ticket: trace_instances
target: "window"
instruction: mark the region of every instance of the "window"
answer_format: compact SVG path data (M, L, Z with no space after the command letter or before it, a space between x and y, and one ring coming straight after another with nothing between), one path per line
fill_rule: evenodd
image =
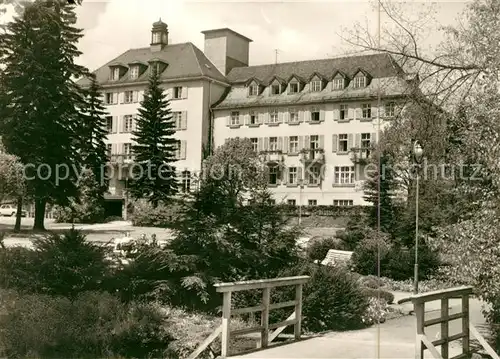
M294 185L298 183L298 171L297 167L289 167L288 172L288 183Z
M239 111L234 111L232 112L231 113L231 118L230 125L232 126L236 126L240 125L240 115Z
M124 123L123 124L123 131L127 133L132 132L133 126L133 115L125 115L123 118Z
M113 117L111 116L107 116L106 119L106 130L109 132L107 133L111 133L113 129Z
M110 92L105 94L105 103L108 104L116 104L117 102L117 97L118 97L116 93L112 93Z
M257 123L257 114L256 116L255 112L251 111L249 114L249 120L250 120L249 124L252 125L256 125Z
M347 152L349 151L348 146L348 135L346 134L339 134L338 146L338 152Z
M361 148L370 148L371 146L371 134L369 133L362 133L361 136Z
M354 78L354 88L361 88L366 86L366 77L364 76L358 76Z
M182 87L178 86L177 86L173 88L173 98L176 99L181 99L183 95L182 91Z
M311 122L319 122L320 120L320 110L317 108L312 108L311 111Z
M288 199L287 202L288 205L292 205L295 206L296 204L296 200L294 199Z
M320 182L320 168L316 166L312 166L307 169L308 183L311 185L318 185Z
M278 111L276 110L271 110L270 113L270 121L268 122L273 123L278 123L279 118L278 117Z
M310 149L315 149L319 148L319 135L311 135L310 138L310 144L309 142Z
M124 94L124 102L127 103L132 103L133 101L133 91L125 91Z
M362 104L362 118L366 119L370 119L371 117L371 104Z
M348 114L348 108L346 104L341 104L340 107L340 114L339 116L340 120L345 120L347 118Z
M320 92L322 89L322 81L320 80L315 80L311 82L311 91L314 92Z
M126 160L131 160L132 158L132 147L130 143L125 143L124 146L124 153L123 153Z
M316 206L317 204L317 200L313 199L309 199L311 200L308 200L308 205L311 206Z
M354 184L355 178L354 166L336 166L334 170L334 183L337 184Z
M299 151L299 140L298 136L290 136L289 139L289 152L292 153L298 153Z
M272 151L277 151L278 149L278 138L276 137L270 137L269 140L269 150Z
M190 171L183 171L181 174L181 191L184 193L189 193L191 190L191 175Z
M137 66L132 66L130 69L130 78L133 79L137 79L139 76L139 66L135 65Z
M258 138L250 138L252 145L253 151L257 152L258 150Z
M254 84L249 85L248 94L250 96L257 96L259 92L259 88L258 85Z
M298 93L299 91L299 84L296 82L292 82L294 83L290 83L289 88L289 93Z
M118 67L114 67L112 70L111 76L111 80L118 80L120 76L120 69Z
M108 157L110 157L112 153L112 144L106 144L106 153Z
M353 200L334 200L333 203L334 206L353 206Z
M182 115L182 112L178 111L176 111L172 113L172 119L174 123L176 131L177 130L181 128Z
M161 33L159 32L153 32L152 35L152 43L155 44L161 43Z
M297 110L293 109L290 109L289 112L289 122L292 123L298 123L299 121L298 113Z
M385 116L390 117L394 117L395 115L395 104L394 102L390 102L385 104Z
M344 88L345 81L344 78L340 77L341 78L335 78L333 81L333 90L339 90Z
M278 183L278 167L276 166L271 166L273 167L269 167L269 184L272 185L277 185Z
M275 84L271 86L271 93L272 95L276 95L280 94L280 86L279 84Z

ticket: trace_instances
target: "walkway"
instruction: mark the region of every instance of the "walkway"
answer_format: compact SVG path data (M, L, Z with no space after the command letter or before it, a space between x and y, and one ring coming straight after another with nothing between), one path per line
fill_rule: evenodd
M416 322L414 315L391 320L381 324L379 328L373 327L357 331L330 333L320 337L305 340L287 345L279 346L262 351L235 357L233 358L260 358L264 359L271 358L308 358L330 358L355 359L382 358L386 359L399 358L414 358L414 346ZM485 322L481 312L481 302L471 298L470 305L470 321L480 330ZM437 318L440 314L436 310L440 303L435 301L426 313L426 319ZM450 323L449 335L457 334L461 328L459 319ZM450 357L461 353L460 342L454 342L450 348ZM439 325L428 328L428 333L431 338L439 338ZM451 308L450 314L460 311L460 302L453 299L450 303ZM405 305L405 309L410 309L411 305ZM425 357L431 358L430 354Z

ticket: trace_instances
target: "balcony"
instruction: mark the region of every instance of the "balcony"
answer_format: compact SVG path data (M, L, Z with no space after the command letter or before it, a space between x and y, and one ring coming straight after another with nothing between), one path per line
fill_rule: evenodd
M318 148L316 149L303 149L300 153L300 158L301 162L306 163L310 163L314 162L319 163L323 163L325 162L324 151L323 149Z
M370 156L372 151L372 149L368 147L364 147L360 148L351 148L351 161L356 164L365 165L369 163Z
M279 164L283 162L284 158L281 150L270 150L266 151L261 151L260 154L263 161L264 162L268 164Z
M130 154L111 154L113 155L109 155L108 158L109 163L114 164L128 164L133 162L134 160L134 156Z

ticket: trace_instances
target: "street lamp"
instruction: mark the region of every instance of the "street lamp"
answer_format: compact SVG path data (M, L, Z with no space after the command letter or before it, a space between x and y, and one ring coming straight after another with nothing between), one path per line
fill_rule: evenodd
M302 210L302 191L304 187L303 180L304 179L299 179L298 183L299 185L299 215L298 222L299 226L301 224Z
M418 205L419 199L419 175L420 165L423 154L423 149L418 141L415 141L413 145L413 154L416 164L416 181L415 210L416 214L415 221L415 254L414 277L414 294L418 294L418 253L419 237L418 233L419 229L419 209Z

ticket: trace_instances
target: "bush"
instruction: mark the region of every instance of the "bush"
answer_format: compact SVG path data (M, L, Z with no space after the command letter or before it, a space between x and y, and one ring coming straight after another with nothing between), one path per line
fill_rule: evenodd
M377 298L370 297L369 301L369 305L363 317L363 323L368 325L372 325L377 323L381 323L385 322L386 316L388 312L388 308L387 303L383 299L379 301Z
M384 282L382 278L379 279L377 276L369 275L370 276L362 277L360 278L360 282L362 286L367 288L378 289L384 286Z
M63 297L53 297L42 295L10 295L8 302L2 295L2 307L6 309L4 315L0 316L0 326L3 330L3 345L6 357L31 358L89 358L104 357L145 358L162 357L164 352L173 339L164 327L164 316L157 306L134 303L126 306L110 294L96 293L82 293L73 301Z
M369 297L372 298L379 298L379 297L389 304L393 304L394 300L394 295L391 293L387 291L378 289L368 288L363 288L363 293Z
M387 234L380 233L381 237L377 240L378 232L371 230L368 234L356 247L351 258L353 270L363 275L377 275L379 264L378 258L380 253L380 268L383 269L385 260L391 248L389 243Z
M107 217L104 221L106 223L117 221L123 221L123 218L120 216L111 216Z
M405 280L414 277L415 249L413 248L408 249L395 246L388 253L382 268L382 275L397 280ZM440 265L440 260L437 252L433 251L425 244L420 244L418 254L419 278L423 280L428 278L436 272Z
M310 275L310 279L303 289L303 326L306 331L319 332L329 330L345 330L363 327L363 317L369 305L368 297L362 293L362 289L355 277L347 270L341 267L327 266L322 266L311 264L303 264L295 268L284 271L281 276L300 275ZM293 299L294 291L292 287L288 290L279 292L273 296L273 302L287 301ZM277 317L277 314L273 314L273 321L284 320L289 313Z
M327 254L330 249L338 249L342 250L343 248L341 242L337 239L332 237L326 238L311 239L310 243L307 248L307 256L311 261L317 260L321 261L325 258Z
M36 266L37 260L36 252L30 249L22 247L11 247L0 250L0 288L13 288L19 291L29 293L35 292L37 287L36 275L40 274Z
M172 204L166 205L161 203L154 209L152 205L145 201L140 200L134 203L131 217L133 226L171 228L173 224L181 218L182 214L182 210L180 204Z

